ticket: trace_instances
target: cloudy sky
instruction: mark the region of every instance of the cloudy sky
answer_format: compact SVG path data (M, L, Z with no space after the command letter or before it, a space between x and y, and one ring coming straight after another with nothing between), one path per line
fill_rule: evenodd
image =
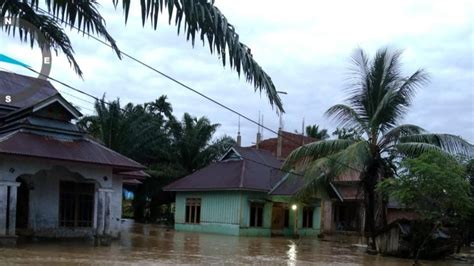
M272 78L278 89L289 94L281 96L285 104L284 129L288 131L301 130L303 117L307 124L318 124L332 132L337 125L324 116L324 111L331 106L344 101L351 53L359 46L372 55L378 48L386 46L404 51L402 62L407 75L422 67L431 74L431 82L419 91L404 122L417 124L430 131L461 135L472 143L474 138L474 1L317 1L243 0L239 1L217 0L216 4L236 28L242 42L251 47L254 57ZM114 11L110 0L103 0L101 10L106 20L108 28L121 49L211 97L257 120L259 111L264 115L264 125L274 129L278 129L278 117L264 96L254 92L253 87L228 68L222 67L219 59L198 42L194 50L184 36L177 36L175 27L167 25L166 15L156 32L147 25L142 29L139 8L133 9L128 25L124 25L121 10ZM141 103L153 100L163 94L167 95L177 116L181 117L185 111L197 116L208 116L212 122L221 124L217 136L226 134L236 136L238 117L128 59L119 60L110 49L77 33L70 33L77 59L84 72L84 80L75 75L62 54L54 57L51 75L93 95L100 96L105 93L108 100L120 98L122 103ZM33 65L32 58L37 58L39 53L0 32L0 52L15 55ZM93 106L88 98L55 84L65 97L82 108L83 113L91 114ZM241 120L241 129L245 145L254 142L257 127L249 122ZM264 131L264 137L273 137L272 132ZM9 65L0 64L4 68L15 69Z

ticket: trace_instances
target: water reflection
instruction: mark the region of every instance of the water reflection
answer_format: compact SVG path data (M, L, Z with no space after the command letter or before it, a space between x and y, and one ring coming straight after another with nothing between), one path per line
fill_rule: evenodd
M411 265L413 261L387 257L366 255L363 248L351 245L351 241L332 242L320 241L313 238L303 238L296 240L281 237L275 238L239 237L179 232L153 225L134 224L130 220L123 224L122 238L109 247L95 247L90 243L82 241L46 241L21 243L17 249L8 249L0 248L0 264L60 265L103 265L184 264L253 264L276 265L304 265L309 264L324 265L333 264L398 265ZM461 262L443 261L426 263L438 265L462 265ZM471 265L465 261L465 265Z
M297 254L296 245L292 240L291 242L288 246L289 248L287 252L288 261L288 265L296 265L297 258Z

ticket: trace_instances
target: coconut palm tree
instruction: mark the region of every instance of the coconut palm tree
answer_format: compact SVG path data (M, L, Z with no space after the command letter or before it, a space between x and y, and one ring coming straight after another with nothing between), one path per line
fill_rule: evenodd
M327 132L327 129L319 129L319 125L310 125L306 127L306 135L313 138L320 140L324 140L329 138L330 137Z
M311 143L297 149L290 154L284 164L285 170L293 169L301 173L305 179L305 187L298 196L314 195L315 191L322 190L336 177L345 174L358 174L360 178L366 210L366 223L370 238L369 248L375 249L375 231L385 223L382 198L375 189L377 184L381 179L393 177L396 170L396 164L400 157L411 156L430 150L440 150L451 153L473 153L473 146L459 137L447 134L430 134L418 126L409 124L399 124L410 106L416 90L428 81L428 75L421 69L406 77L401 72L400 61L401 51L390 52L386 49L379 49L371 61L364 51L359 49L355 53L353 57L354 68L351 76L352 82L349 92L348 104L337 104L327 110L326 114L339 122L340 126L354 129L363 132L363 136L359 138L324 140Z
M141 20L144 27L148 22L155 31L158 26L158 18L165 14L169 19L169 24L174 23L178 32L186 35L186 39L191 41L193 45L198 37L203 43L207 42L211 53L216 53L221 59L224 66L228 63L239 75L243 74L248 82L252 83L256 89L265 92L271 104L276 106L279 111L283 111L282 104L275 87L270 77L253 58L250 48L240 42L239 36L236 32L234 27L214 4L214 0L147 0L132 2L139 2L141 13ZM75 58L73 48L64 28L75 28L85 33L103 38L121 58L121 53L114 39L107 30L105 21L98 9L99 4L96 0L82 1L47 0L42 1L36 0L0 0L0 18L7 17L20 18L38 28L45 37L46 41L52 48L63 52L78 75L82 76L82 71ZM131 0L111 0L115 7L122 7L125 24L128 20L130 11L133 7ZM2 29L9 34L19 38L23 41L28 41L29 31L22 34L13 34L8 25L0 24ZM40 42L40 46L46 45Z

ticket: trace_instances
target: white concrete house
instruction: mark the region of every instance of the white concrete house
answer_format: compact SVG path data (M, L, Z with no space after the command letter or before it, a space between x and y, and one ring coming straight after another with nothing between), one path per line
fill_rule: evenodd
M95 237L99 243L106 244L110 238L119 236L122 208L122 183L124 179L129 179L138 171L145 169L142 165L122 155L107 148L80 131L72 121L80 117L81 113L60 95L49 82L0 71L0 94L6 94L27 88L34 83L42 88L26 99L9 103L0 102L0 243L15 243L17 235L26 235L42 237Z

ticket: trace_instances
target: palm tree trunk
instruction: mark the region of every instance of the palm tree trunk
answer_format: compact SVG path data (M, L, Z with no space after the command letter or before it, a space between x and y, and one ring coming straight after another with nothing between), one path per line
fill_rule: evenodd
M368 249L372 251L376 250L375 237L375 198L374 191L371 184L367 183L365 186L365 192L366 198L365 196L366 214L366 228L368 229L369 237L368 245Z

